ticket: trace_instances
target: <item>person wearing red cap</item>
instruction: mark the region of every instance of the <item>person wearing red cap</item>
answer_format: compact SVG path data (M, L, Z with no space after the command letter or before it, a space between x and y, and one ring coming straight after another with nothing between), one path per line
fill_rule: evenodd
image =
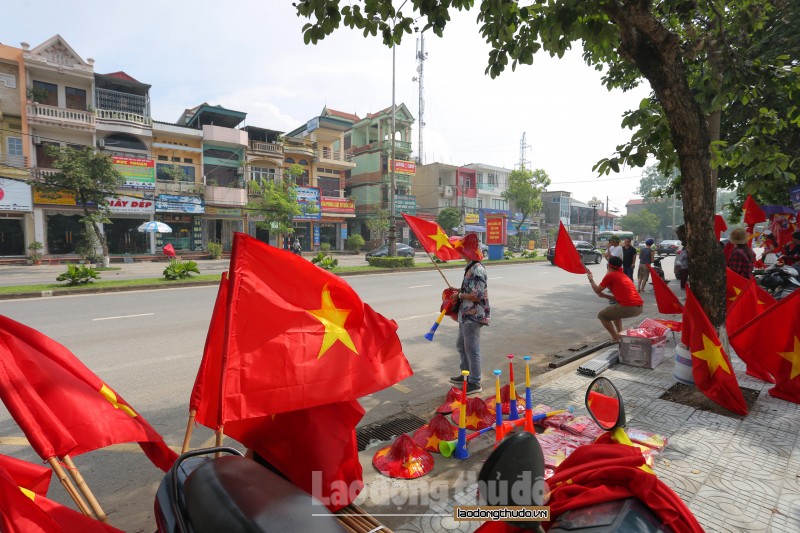
M489 324L490 314L488 295L487 276L485 268L481 262L482 254L478 246L477 235L469 234L464 239L461 246L457 248L461 254L469 263L466 268L461 288L458 294L453 296L461 302L458 311L459 330L457 340L457 348L460 358L460 369L469 371L467 390L467 394L473 394L483 391L480 384L481 378L480 329ZM463 384L463 375L458 375L449 380L456 384Z
M612 342L619 343L622 327L621 319L634 317L641 314L643 310L643 302L633 282L622 270L622 261L619 257L611 256L608 261L607 272L600 284L595 284L592 273L587 270L587 276L593 289L598 296L610 300L611 304L596 315L612 338ZM609 290L611 294L604 293L605 288Z

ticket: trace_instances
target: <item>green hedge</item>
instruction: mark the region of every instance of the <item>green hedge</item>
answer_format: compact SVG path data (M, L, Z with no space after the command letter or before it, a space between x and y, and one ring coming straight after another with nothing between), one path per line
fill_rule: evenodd
M397 268L414 267L414 257L370 257L368 260L370 266L386 268Z

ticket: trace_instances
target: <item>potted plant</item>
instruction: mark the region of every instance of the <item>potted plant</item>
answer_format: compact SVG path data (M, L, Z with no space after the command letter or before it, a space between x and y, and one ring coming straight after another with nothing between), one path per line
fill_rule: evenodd
M42 103L46 101L48 97L48 91L40 87L29 87L27 93L28 100L31 102Z
M34 241L29 244L27 248L29 251L28 257L31 262L35 265L41 264L42 256L41 249L42 251L44 247L42 243L37 241Z

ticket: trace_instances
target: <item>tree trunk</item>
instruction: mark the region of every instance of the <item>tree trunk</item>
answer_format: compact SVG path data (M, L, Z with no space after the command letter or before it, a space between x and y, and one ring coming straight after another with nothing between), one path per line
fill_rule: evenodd
M688 253L692 290L715 328L725 323L725 291L724 258L713 232L713 222L716 195L711 174L711 157L708 125L701 109L690 90L678 37L667 30L650 12L648 2L634 3L622 5L610 2L603 5L611 20L616 23L621 35L620 55L633 61L650 83L668 118L672 141L678 155L682 179L682 194L686 232L686 246Z

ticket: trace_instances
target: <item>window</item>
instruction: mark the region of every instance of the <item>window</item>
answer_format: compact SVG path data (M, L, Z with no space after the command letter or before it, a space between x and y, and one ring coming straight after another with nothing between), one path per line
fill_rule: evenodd
M321 191L321 196L340 197L340 188L339 190L340 181L338 178L318 177L317 181Z
M87 109L86 92L85 90L71 87L65 87L66 107L70 109L85 110Z
M298 164L305 166L308 166L308 161L303 159L302 159L298 161Z
M221 159L224 160L237 161L240 159L238 154L224 150L210 148L203 151L204 157Z
M478 172L476 175L477 183L479 184L483 183L483 174L482 172Z
M496 174L492 173L488 173L488 183L491 185L497 185L497 179Z
M551 202L554 203L560 204L560 197L553 197L552 199L551 197Z
M472 186L471 178L469 177L464 177L464 185L466 189L470 189L472 188L471 184Z
M193 162L193 158L185 158L184 157L183 162L186 163L192 164Z
M116 133L106 136L103 140L105 149L110 151L125 150L136 150L147 151L147 147L144 142L143 142L135 136L123 133Z
M172 161L175 162L181 162L181 158L179 157L172 157Z
M284 163L288 165L289 164L295 164L295 160L292 158L285 158Z
M477 208L480 209L483 207L483 200L480 198L478 198L477 201Z
M500 199L492 199L492 209L505 210L509 209L508 208L508 203L506 200Z
M160 161L168 161L168 156L162 155L158 155L157 158Z
M35 98L36 102L52 106L58 106L58 92L57 85L49 83L37 81L33 81L33 88L38 94Z
M276 168L260 167L250 167L250 176L251 180L262 184L266 182L274 182L276 174Z
M22 139L17 137L7 137L7 149L8 161L12 166L23 167L24 165L23 150Z
M158 181L174 181L174 177L170 174L172 168L176 166L184 172L184 176L180 178L180 182L195 182L195 168L193 167L168 164L156 164L156 176Z

